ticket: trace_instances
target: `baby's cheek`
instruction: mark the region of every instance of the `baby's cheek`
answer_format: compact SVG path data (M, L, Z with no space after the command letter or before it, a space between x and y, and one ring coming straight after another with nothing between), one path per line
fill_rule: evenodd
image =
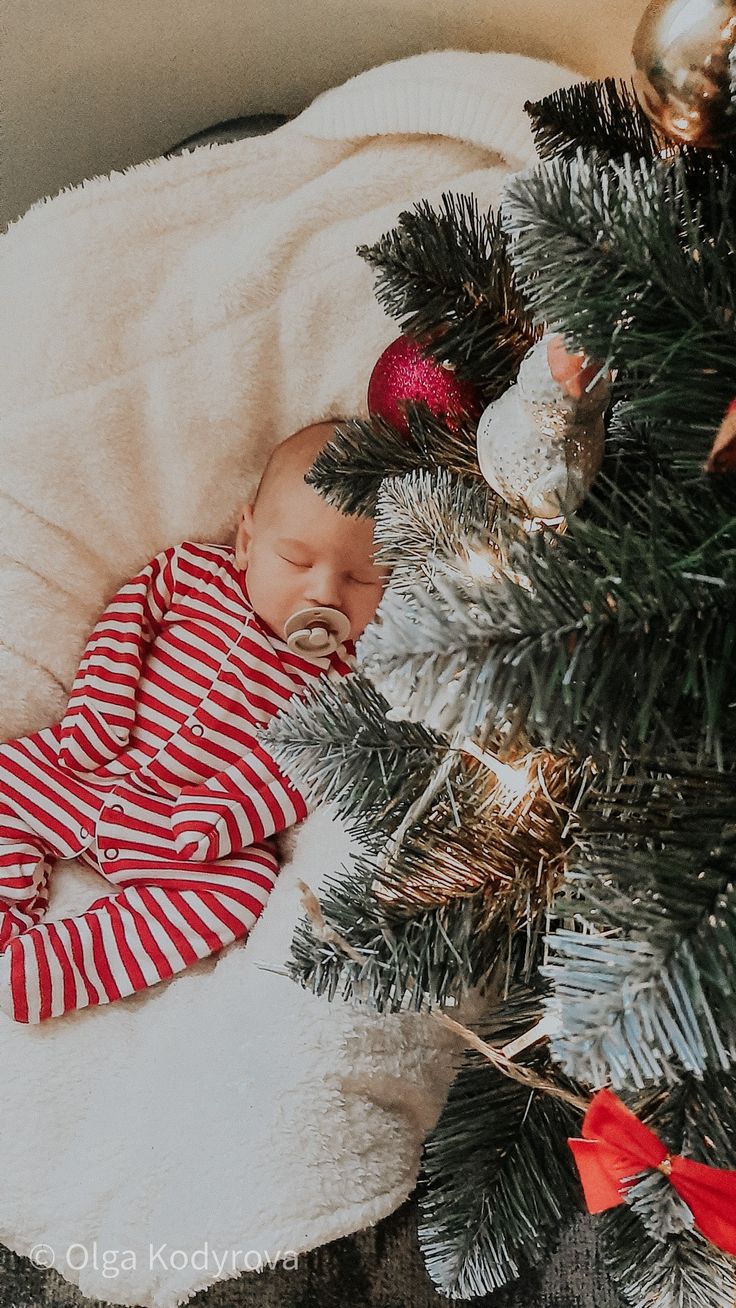
M370 593L364 596L363 603L361 607L364 620L366 625L374 617L383 596L383 587L380 586L370 589Z

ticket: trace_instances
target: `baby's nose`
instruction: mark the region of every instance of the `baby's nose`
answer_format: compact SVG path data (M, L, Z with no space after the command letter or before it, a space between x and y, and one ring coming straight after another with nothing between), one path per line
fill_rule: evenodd
M339 577L329 572L310 576L305 598L309 606L319 606L341 608L342 588Z

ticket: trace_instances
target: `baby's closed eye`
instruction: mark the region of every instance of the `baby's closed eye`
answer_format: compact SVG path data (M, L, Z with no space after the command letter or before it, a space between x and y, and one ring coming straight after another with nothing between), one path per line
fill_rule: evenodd
M351 573L347 573L345 578L350 582L364 586L374 586L381 585L381 579L374 576L366 577ZM295 558L282 553L279 557L291 566L298 569L307 570L313 566L312 561L307 559Z

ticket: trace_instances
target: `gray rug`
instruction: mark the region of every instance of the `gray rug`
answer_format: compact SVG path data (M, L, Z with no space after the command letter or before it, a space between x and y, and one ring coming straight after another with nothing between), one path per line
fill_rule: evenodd
M410 1308L435 1308L450 1301L435 1290L423 1263L416 1236L416 1204L411 1198L396 1213L370 1229L331 1243L302 1256L296 1268L273 1267L258 1273L250 1272L216 1284L189 1300L190 1308L318 1308ZM491 1305L495 1308L620 1308L620 1303L596 1256L593 1218L570 1227L542 1271L500 1294L467 1300L471 1305ZM104 1301L88 1299L53 1270L41 1270L0 1246L0 1308L110 1308Z

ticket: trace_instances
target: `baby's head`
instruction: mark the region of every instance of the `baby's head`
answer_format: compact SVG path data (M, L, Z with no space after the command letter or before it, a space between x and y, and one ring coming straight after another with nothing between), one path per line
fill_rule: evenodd
M299 609L322 606L341 610L350 622L349 640L356 640L375 614L388 574L374 563L373 519L343 515L303 480L321 449L334 437L335 420L313 424L289 436L274 449L264 471L253 502L243 508L235 539L236 566L247 570L247 590L255 612L283 640L286 620Z

